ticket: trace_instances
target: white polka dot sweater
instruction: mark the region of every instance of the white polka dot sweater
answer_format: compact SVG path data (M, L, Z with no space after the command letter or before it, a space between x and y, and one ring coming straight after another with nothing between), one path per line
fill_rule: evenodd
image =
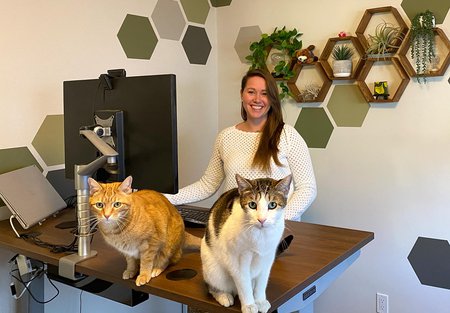
M222 130L217 137L211 159L207 168L200 180L179 190L175 195L165 194L169 201L175 205L190 203L203 200L211 196L218 190L223 182L225 191L238 187L235 178L236 173L248 179L268 177L275 179L280 179L290 174L294 176L287 205L285 209L285 219L299 221L303 212L307 209L316 197L316 183L312 164L307 145L293 126L285 124L280 139L278 156L282 166L278 166L271 160L271 173L269 174L257 168L252 168L252 162L259 143L260 132L247 132L239 130L234 126Z

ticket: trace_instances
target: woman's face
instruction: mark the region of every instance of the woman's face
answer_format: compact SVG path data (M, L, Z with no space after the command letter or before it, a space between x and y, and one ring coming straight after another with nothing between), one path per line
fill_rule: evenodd
M241 94L242 104L247 114L247 120L254 121L267 119L267 114L270 108L269 99L267 93L267 89L265 80L262 77L256 76L249 78L244 89Z

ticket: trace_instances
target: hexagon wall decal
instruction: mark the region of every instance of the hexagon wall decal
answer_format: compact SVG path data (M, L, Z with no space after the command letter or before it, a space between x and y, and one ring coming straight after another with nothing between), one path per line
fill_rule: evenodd
M147 17L127 14L117 35L124 51L128 58L141 59L150 59L157 44L158 40L151 24Z
M38 162L27 147L16 147L18 148L2 149L0 151L0 173L4 173L22 168L31 165L36 165L42 172L42 168Z
M179 4L177 1L167 0L159 0L156 5L152 14L151 17L154 23L156 29L161 39L179 40L186 25L186 22L183 13Z
M369 110L370 106L366 101L359 89L357 85L336 85L328 103L327 107L331 115L337 126L352 127L361 127Z
M215 7L229 6L231 4L232 0L210 0L212 6Z
M64 124L63 115L47 115L44 120L34 138L32 142L33 147L34 147L47 166L62 164L64 163Z
M295 124L295 127L307 144L308 148L326 148L328 142L330 138L334 128L324 109L320 107L321 108L310 107L302 108L298 118Z
M424 12L427 10L429 10L435 14L436 24L442 24L450 8L450 1L436 0L430 0L426 1L418 0L403 0L401 4L402 7L405 12L410 20L411 22L417 13Z
M234 47L242 63L248 63L245 57L251 54L251 52L249 48L251 43L260 40L262 33L259 26L249 26L245 27L241 27L238 34Z
M208 0L194 0L196 1L188 0L182 0L180 1L184 10L187 20L194 23L205 24L210 8Z
M419 236L408 257L409 261L418 278L422 284L436 287L450 289L450 245L448 241L444 240L421 237Z
M182 45L191 64L200 64L205 65L208 59L211 49L211 45L208 37L204 28L189 25L182 41Z

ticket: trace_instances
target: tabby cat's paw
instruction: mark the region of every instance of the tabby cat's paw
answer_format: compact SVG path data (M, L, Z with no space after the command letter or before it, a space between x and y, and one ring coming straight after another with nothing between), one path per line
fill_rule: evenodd
M151 280L151 276L147 274L141 274L137 277L136 281L136 285L139 286L145 285L147 283Z
M234 297L232 294L223 292L217 293L219 292L213 292L212 294L218 303L219 302L222 306L227 307L232 306L234 303Z
M258 306L255 304L251 304L249 305L242 305L241 308L242 313L258 313Z
M164 270L164 269L157 268L153 268L151 275L152 278L159 276Z
M265 299L263 300L257 300L256 303L259 312L264 313L268 312L269 308L270 310L271 304Z
M124 280L134 278L137 273L137 271L127 270L124 271L122 276Z

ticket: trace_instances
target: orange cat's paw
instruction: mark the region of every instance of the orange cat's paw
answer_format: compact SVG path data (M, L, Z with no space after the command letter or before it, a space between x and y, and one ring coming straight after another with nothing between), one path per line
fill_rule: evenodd
M155 268L152 270L151 277L153 278L159 276L164 270L165 269Z
M136 285L139 286L145 285L147 283L151 280L151 276L147 274L141 274L137 277L136 281Z
M126 280L126 279L130 279L134 277L137 273L137 271L129 270L125 270L123 273L122 277Z

